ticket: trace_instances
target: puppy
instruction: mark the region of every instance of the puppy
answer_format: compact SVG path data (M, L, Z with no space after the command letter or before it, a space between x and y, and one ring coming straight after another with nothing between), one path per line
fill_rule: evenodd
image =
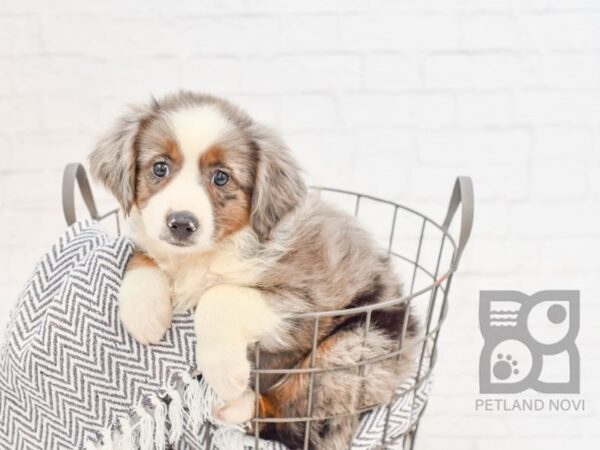
M195 308L196 365L225 405L214 412L223 422L242 423L254 418L257 404L259 417L281 420L261 426L262 437L277 439L291 448L304 447L307 433L309 449L341 449L350 446L359 411L390 400L398 380L414 371L409 343L417 335L417 322L402 304L373 311L368 319L366 313L321 317L314 335L315 319L298 317L301 313L356 308L400 297L401 288L386 256L381 253L355 220L308 193L297 164L280 138L226 100L183 91L132 109L117 121L90 156L91 173L114 194L128 217L127 233L137 247L130 261L119 294L119 315L125 327L140 343L158 343L170 325L173 311ZM257 391L249 372L258 347L261 369L275 369L338 368L314 373L312 405L308 401L310 374L261 375ZM402 333L406 352L386 359L385 355L396 350ZM305 421L287 422L280 419L305 417L314 417L306 431ZM378 361L348 369L339 368L374 358ZM316 352L311 350L316 336Z

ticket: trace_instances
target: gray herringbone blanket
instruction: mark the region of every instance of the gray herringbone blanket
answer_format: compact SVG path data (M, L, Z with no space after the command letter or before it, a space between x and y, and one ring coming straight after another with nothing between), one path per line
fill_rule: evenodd
M139 344L126 332L117 317L117 295L126 264L132 252L132 244L125 238L112 238L93 221L83 221L71 226L36 267L14 307L0 350L0 448L12 450L94 448L119 449L159 449L254 448L254 440L237 430L214 423L208 414L214 397L208 387L190 372L194 359L195 340L191 314L177 315L170 330L160 344L147 346ZM430 383L424 382L415 392L408 381L398 388L408 392L393 404L387 436L399 435L411 427L421 411ZM380 441L387 410L382 408L365 416L356 435L353 449L373 449ZM265 449L283 448L278 444L264 441L259 446Z

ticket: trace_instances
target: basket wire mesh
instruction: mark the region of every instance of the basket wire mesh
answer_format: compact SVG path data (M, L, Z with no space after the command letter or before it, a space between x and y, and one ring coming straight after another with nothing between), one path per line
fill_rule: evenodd
M385 408L385 420L378 444L369 448L376 449L414 449L419 422L427 403L417 404L417 391L428 382L436 361L439 332L448 312L448 295L452 279L470 235L473 219L473 192L471 178L457 177L445 219L440 223L413 209L391 201L364 194L344 190L321 187L312 188L321 196L348 210L360 219L365 219L361 212L365 207L388 208L392 226L385 230L381 212L365 215L372 223L364 223L383 247L387 248L387 255L405 278L403 295L398 298L375 304L341 310L318 311L294 315L293 319L311 320L313 324L312 343L309 368L272 369L261 367L259 344L255 345L254 354L255 360L251 374L256 392L260 392L261 376L308 374L307 411L303 417L260 417L258 395L255 404L255 417L252 421L255 448L260 449L260 427L268 424L300 422L304 424L303 450L310 449L310 423L341 416L314 416L313 409L315 376L326 372L355 370L362 381L365 366L393 358L398 359L409 350L406 341L409 314L404 315L395 351L367 359L360 358L356 363L325 368L316 366L319 324L324 318L365 315L363 343L369 335L372 315L375 311L405 303L407 311L419 311L422 318L422 330L410 346L417 346L414 372L409 387L395 393L387 403L356 407L356 399L361 392L353 392L351 409L343 414L357 416L377 408ZM98 213L83 166L74 162L65 168L63 180L63 211L68 225L76 221L75 184L79 186L81 196L92 218L100 221L110 217L115 217L116 232L120 234L121 222L118 208L102 215ZM404 397L410 399L410 415L407 428L399 433L393 433L390 426L394 401ZM458 240L454 240L449 227L460 205L461 209ZM211 448L211 431L207 425L204 439L207 448ZM416 243L412 249L403 248L397 243Z

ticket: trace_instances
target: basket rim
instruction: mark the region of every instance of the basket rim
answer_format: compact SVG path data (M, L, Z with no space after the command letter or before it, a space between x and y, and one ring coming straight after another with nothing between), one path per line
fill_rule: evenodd
M398 257L415 266L415 270L421 270L431 278L431 283L415 292L397 297L383 302L353 308L289 314L288 319L317 319L323 317L343 316L364 313L379 309L387 308L404 303L409 304L411 300L437 288L444 290L441 284L449 278L456 270L460 251L455 240L448 230L447 218L442 225L430 217L412 208L394 201L367 194L344 189L315 185L311 185L310 189L316 191L323 191L348 195L356 197L357 206L362 198L394 207L394 216L388 249L388 254ZM423 219L419 247L422 241L425 224L430 223L442 233L441 244L442 247L447 239L452 247L452 255L448 269L440 275L437 273L439 269L439 262L434 274L426 270L423 266L407 257L391 250L396 215L399 208ZM117 224L117 229L120 235L119 208L114 208L104 214L98 213L86 172L83 166L77 162L66 165L63 176L63 211L68 224L73 223L76 219L74 196L75 182L79 186L89 213L94 220L100 221L112 215L116 216Z
M447 239L452 247L452 256L450 265L448 269L436 278L433 274L417 262L412 260L405 256L390 250L389 252L392 256L397 257L413 265L427 275L432 279L432 283L421 289L410 294L403 295L383 302L352 308L306 312L290 314L287 318L292 319L313 319L326 317L343 316L364 313L375 310L392 307L404 303L408 303L413 299L422 295L438 287L443 290L442 283L457 270L454 262L456 254L457 245L455 240L448 230L428 216L409 207L393 201L377 197L372 195L359 193L342 189L319 186L311 186L310 188L316 190L356 196L359 198L363 198L393 206L396 210L401 209L417 216L423 219L424 223L429 223L442 232L442 240ZM112 215L118 216L120 209L116 208L92 218L97 221L101 221Z
M415 215L423 219L424 223L429 223L442 232L442 244L447 238L452 246L452 255L449 267L446 271L436 277L417 262L390 250L389 254L402 259L414 265L432 278L432 283L421 289L410 294L403 295L383 302L352 308L320 311L314 311L303 313L290 314L287 318L313 319L327 317L352 315L392 307L399 304L406 303L408 304L411 300L439 287L443 290L441 286L446 279L456 271L455 261L457 246L456 242L447 229L428 216L419 212L412 208L390 200L377 197L373 195L360 193L348 190L323 186L309 186L313 190L330 192L356 196L357 200L364 198L389 205L395 207L395 212L400 209ZM395 221L393 225L395 228Z

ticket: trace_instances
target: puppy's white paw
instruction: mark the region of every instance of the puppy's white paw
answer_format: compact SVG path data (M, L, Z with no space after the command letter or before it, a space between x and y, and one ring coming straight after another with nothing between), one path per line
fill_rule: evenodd
M207 343L200 343L196 346L196 357L197 367L201 372L206 381L213 389L219 398L227 402L236 399L241 396L248 387L250 374L250 365L246 355L246 348L244 345L226 346L215 341L211 344Z
M252 419L255 415L255 405L256 393L251 389L247 389L240 397L222 406L216 408L213 413L214 417L218 420L226 423L235 424L239 424L244 423Z
M159 342L171 324L172 316L172 308L168 278L161 270L155 267L139 267L126 272L119 293L119 316L125 328L138 341L143 344L151 344Z

